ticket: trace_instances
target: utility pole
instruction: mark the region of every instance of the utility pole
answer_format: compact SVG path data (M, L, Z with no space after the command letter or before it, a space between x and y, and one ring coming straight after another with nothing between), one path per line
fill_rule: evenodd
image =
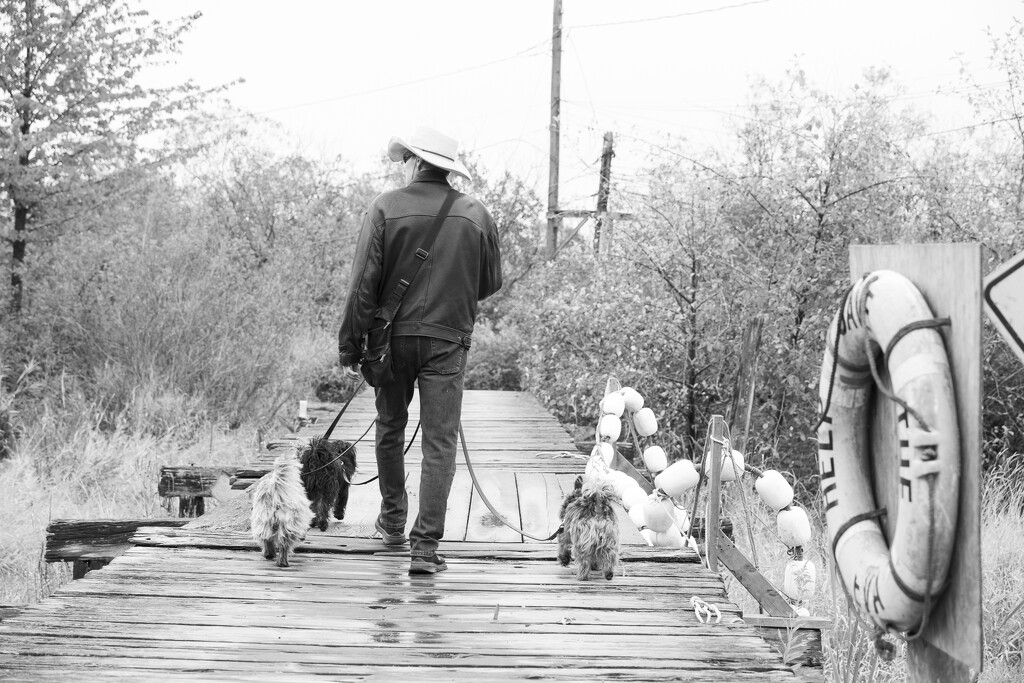
M599 254L606 254L611 250L612 232L612 219L607 214L608 203L610 192L611 160L614 155L613 148L613 133L609 131L604 134L601 161L601 167L597 200L596 221L594 233L594 251Z
M604 136L601 165L601 171L596 210L567 209L548 212L549 224L553 217L559 220L566 217L577 217L583 220L571 231L561 244L557 245L552 253L549 249L548 256L550 258L569 242L593 219L595 226L593 241L593 251L598 254L609 254L612 247L613 221L617 219L633 219L633 214L607 210L610 196L611 160L614 155L613 146L614 137L612 132L606 132Z
M560 86L561 64L562 12L562 0L554 0L552 43L551 107L549 153L549 180L546 243L546 251L548 258L553 257L558 247L558 232L561 219L558 215L559 152L560 144Z

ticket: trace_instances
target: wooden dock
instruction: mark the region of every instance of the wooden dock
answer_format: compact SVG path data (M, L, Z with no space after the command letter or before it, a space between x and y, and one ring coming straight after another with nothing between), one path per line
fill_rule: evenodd
M728 600L721 577L707 570L689 550L650 548L622 513L623 561L614 579L580 582L555 560L555 542L533 542L500 523L478 497L460 454L441 551L450 569L438 575L410 576L408 552L385 547L371 535L380 500L376 482L352 488L348 515L325 532L311 531L288 569L262 559L248 533L216 523L218 512L245 502L247 493L183 527L142 527L132 538L134 546L101 570L92 571L0 625L0 680L11 681L127 679L138 680L474 680L617 680L767 681L799 679ZM570 437L535 399L524 393L473 391L466 394L463 422L474 468L487 496L502 515L530 534L545 537L557 528L561 497L585 465ZM365 393L354 400L334 435L354 442L373 421L372 395ZM407 456L410 522L418 504L418 439ZM310 406L316 422L301 429L301 435L321 434L340 405ZM371 431L359 446L359 483L375 475ZM723 618L717 623L700 623L690 604L694 596L717 606ZM273 450L253 459L256 466L274 454Z

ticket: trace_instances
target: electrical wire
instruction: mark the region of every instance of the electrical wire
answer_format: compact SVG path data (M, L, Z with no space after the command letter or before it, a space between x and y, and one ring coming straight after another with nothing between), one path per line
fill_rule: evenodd
M653 22L714 13L754 5L765 4L773 0L750 0L736 4L703 9L663 16L643 18L603 23L597 23L569 26L568 28L573 30L578 29L599 28L632 24Z

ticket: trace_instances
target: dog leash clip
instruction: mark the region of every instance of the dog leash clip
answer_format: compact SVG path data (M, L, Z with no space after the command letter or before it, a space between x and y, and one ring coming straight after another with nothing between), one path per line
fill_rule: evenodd
M701 623L720 623L721 619L721 614L716 605L708 603L697 596L692 596L690 601L696 617ZM712 622L712 616L715 620Z

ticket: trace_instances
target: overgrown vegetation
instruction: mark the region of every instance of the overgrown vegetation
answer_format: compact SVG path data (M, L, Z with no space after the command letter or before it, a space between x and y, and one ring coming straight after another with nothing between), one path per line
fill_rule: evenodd
M161 515L155 481L161 464L242 461L256 434L278 430L283 408L304 397L344 401L354 387L337 372L334 341L361 212L373 195L399 182L394 169L357 175L342 160L322 161L272 150L275 132L267 123L233 116L180 134L179 120L134 105L114 114L139 134L74 153L90 129L56 130L34 139L17 126L1 137L0 193L7 211L0 232L14 259L9 288L0 288L0 491L1 533L0 602L25 602L45 595L68 576L40 561L45 524L58 517L140 517ZM744 333L754 318L763 321L746 449L748 461L794 473L811 508L816 500L815 427L822 336L848 282L848 246L902 242L978 242L988 270L1024 248L1024 110L1024 28L993 38L993 55L1008 73L1006 88L976 88L979 118L1006 124L932 136L924 116L900 104L901 87L884 71L868 71L861 86L843 98L819 91L799 70L756 86L735 150L696 151L682 142L652 148L642 192L613 191L612 202L636 217L615 223L612 247L600 256L579 239L548 261L540 254L543 202L526 182L467 159L476 182L463 188L489 205L501 231L506 287L482 306L466 378L470 388L528 390L567 425L592 434L601 389L610 374L641 391L658 414L661 443L674 459L697 456L711 414L743 416L733 401ZM1002 341L988 328L984 338L985 599L988 681L1020 678L1024 615L1016 593L1022 577L1021 517L1024 464L1024 369ZM823 587L811 610L836 619L826 643L833 680L900 680L901 671L873 661L867 642L825 579L826 548L814 548ZM6 83L0 104L8 120L37 123L43 96L27 95ZM174 48L187 24L158 30L143 54ZM180 114L210 104L188 87L175 91ZM117 8L107 21L139 21L116 0L93 0L86 9ZM18 56L41 25L19 26L9 46ZM98 38L68 44L74 50L101 49ZM163 131L156 147L145 147L141 133ZM0 3L6 22L22 3ZM761 565L781 568L780 558L768 555Z

